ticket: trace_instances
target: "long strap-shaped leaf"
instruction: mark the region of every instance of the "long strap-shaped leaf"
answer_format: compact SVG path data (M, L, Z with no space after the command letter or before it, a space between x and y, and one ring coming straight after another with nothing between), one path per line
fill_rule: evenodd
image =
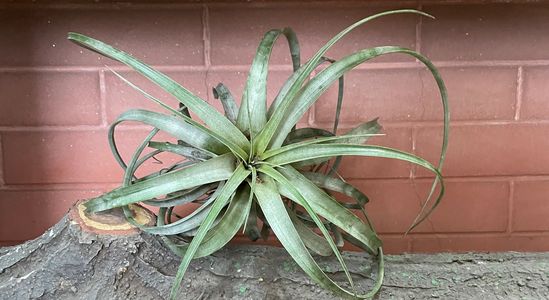
M171 116L155 112L139 109L131 109L121 114L109 128L109 139L112 143L116 126L120 123L126 121L134 121L141 122L159 129L197 148L206 150L213 153L220 154L227 152L227 148L222 144L207 134L195 127L174 116Z
M329 144L318 144L311 146L305 146L293 151L284 152L267 159L267 163L275 165L284 165L315 158L352 155L376 157L395 159L409 162L422 167L432 172L436 177L433 186L434 187L436 183L440 183L440 188L439 193L430 209L425 212L422 210L412 225L411 230L426 218L438 205L444 194L444 183L441 174L438 169L429 162L421 158L408 153L390 148L377 146L363 145ZM425 202L428 203L435 188L432 188Z
M219 222L210 229L203 240L195 255L195 258L205 257L212 254L223 247L225 245L234 237L243 223L250 208L251 200L250 188L246 185L241 185L223 216L220 218ZM178 245L172 242L169 247L178 255L183 257L188 249L188 245ZM162 227L163 224L157 225Z
M282 101L286 96L289 91L296 81L296 80L300 78L301 74L306 70L305 65L296 69L294 63L294 71L279 90L279 92L270 106L268 110L268 118L270 118L280 105ZM322 64L331 60L325 57L321 57L313 69L315 69Z
M278 169L287 179L297 185L301 194L307 199L312 199L309 202L314 211L327 220L343 230L353 236L367 246L367 251L372 254L377 255L377 248L381 247L381 242L374 231L352 212L343 206L310 181L301 173L290 166L286 166ZM283 185L279 185L280 192L285 196L290 196L290 191Z
M168 235L184 234L194 230L200 226L201 222L205 219L209 212L215 200L218 196L221 191L224 184L220 183L218 187L212 195L198 208L188 215L172 223L161 226L139 226L139 228L151 234Z
M236 193L227 210L218 223L208 232L196 254L195 257L202 257L210 255L220 249L230 241L237 233L244 223L250 209L252 201L250 187L246 185L241 185L241 188Z
M354 283L343 258L337 246L325 226L310 205L309 201L314 201L314 199L310 199L308 200L304 198L297 187L280 173L269 166L262 166L259 170L272 178L278 183L285 186L289 192L289 198L293 201L302 206L306 211L324 236L343 269L352 288L355 291Z
M383 134L367 133L363 133L365 134L347 135L336 136L320 137L315 139L311 139L286 145L283 147L267 151L262 156L261 154L261 159L267 159L285 152L290 152L295 149L299 149L308 146L316 144L329 143L335 143L341 141L345 143L351 139L366 139L372 136L381 135Z
M447 92L443 81L436 67L424 56L412 50L400 47L390 46L383 46L359 51L344 58L334 63L321 72L303 87L300 93L291 104L283 121L280 125L279 129L275 134L271 143L270 149L275 149L281 146L287 135L302 116L329 87L338 78L353 68L373 58L383 55L394 53L402 53L412 56L422 62L431 72L437 83L440 92L443 109L443 115L446 122L449 116L448 107ZM447 136L447 131L444 131L443 135Z
M215 99L219 99L222 104L224 111L225 116L234 124L236 124L236 120L238 115L239 108L235 101L233 96L227 87L224 84L220 83L215 87L213 89L213 94Z
M68 39L89 49L125 64L132 68L171 94L193 112L209 126L212 130L225 137L237 145L245 151L249 151L249 142L239 129L205 101L196 96L176 82L164 74L155 70L149 66L126 53L122 51L93 38L80 34L72 32L68 34Z
M348 132L344 135L350 135L348 136L354 135L371 133L372 134L378 133L382 129L378 122L378 118L377 118L359 125ZM347 140L338 141L338 143L361 144L365 143L370 137L365 137L363 138L351 138ZM337 170L342 160L342 156L338 156L334 161L329 170L327 175L332 176ZM334 133L337 129L334 124Z
M179 192L174 193L169 195L163 199L146 200L142 203L149 205L159 207L172 207L192 202L196 200L214 188L219 184L213 183L200 186Z
M85 205L89 212L103 211L108 209L146 200L173 192L198 186L209 183L225 180L229 178L235 169L235 157L231 154L226 154L200 163L195 164L187 168L160 175L156 177L114 190L101 196L88 201Z
M216 155L208 151L203 150L198 148L165 142L156 142L152 141L148 143L148 147L163 151L164 152L168 152L180 155L190 160L199 161L203 161L211 158Z
M329 137L335 135L329 131L319 128L307 127L299 128L290 132L287 137L284 145L286 145L294 143L303 141L307 139L315 138L320 137Z
M213 205L207 216L202 223L197 233L190 244L180 265L171 291L170 298L175 299L177 293L181 282L191 261L195 256L196 253L207 233L223 208L226 205L230 198L239 186L252 171L245 169L241 163L229 178Z
M365 295L357 295L344 289L338 285L324 273L310 254L294 226L283 202L272 179L267 177L263 182L257 184L255 194L259 204L264 212L270 212L265 214L267 220L273 231L279 240L298 265L315 281L338 296L348 299L365 298L370 298L376 294L379 289L379 284L376 284L371 292ZM378 276L377 280L378 282L382 279Z
M164 103L155 97L151 95L134 84L115 71L111 70L112 72L131 87L142 94L143 96L159 105L165 109L171 112L176 116L180 117L191 125L195 127L199 130L207 134L221 143L227 147L236 155L243 159L246 157L246 153L243 149L226 137L216 132L211 130L200 123L196 121L191 118L189 113L187 107L180 103L180 111L175 109Z
M330 177L320 173L310 172L306 172L302 174L312 182L318 186L325 189L341 193L353 198L363 207L369 200L367 196L358 189L346 182L338 178Z
M269 149L275 149L279 147L287 136L294 124L290 124L297 115L303 115L318 98L323 93L331 86L332 82L338 79L349 70L366 61L375 57L382 55L385 47L379 47L362 50L343 58L339 61L335 62L322 71L304 86L288 106L285 116L279 126L279 130L274 133Z
M361 25L377 18L388 15L404 13L410 13L433 17L418 10L408 9L404 9L402 10L396 10L379 13L363 19L353 24L342 31L335 36L320 49L303 67L304 69L295 80L291 87L289 88L287 93L281 101L280 106L273 114L265 126L265 127L256 138L253 146L257 154L262 154L267 148L283 119L289 106L297 93L298 93L302 85L317 65L318 62L327 51L338 41L351 31Z
M269 30L264 36L259 45L250 69L246 85L242 95L241 106L236 125L242 132L249 132L250 136L254 136L262 129L266 122L266 117L267 110L266 106L267 88L267 79L269 59L275 42L281 33L281 30Z
M267 32L260 43L250 69L248 79L242 97L241 105L237 121L237 126L244 132L250 132L250 136L255 136L264 126L267 120L267 107L266 103L267 93L267 78L269 61L273 46L280 34L284 34L288 40L294 68L299 67L299 46L296 35L291 28L286 28L282 30L275 29Z
M340 144L317 144L315 145L308 145L289 151L283 152L269 158L266 161L270 164L279 166L314 158L327 157L331 157L341 155L351 155L377 157L397 159L410 162L423 167L434 173L438 178L440 174L436 168L429 162L421 158L402 151L390 148L378 146L368 145Z
M308 248L319 255L324 256L329 256L333 254L333 252L328 242L325 238L320 236L299 219L295 213L290 209L286 209L300 237L306 246Z

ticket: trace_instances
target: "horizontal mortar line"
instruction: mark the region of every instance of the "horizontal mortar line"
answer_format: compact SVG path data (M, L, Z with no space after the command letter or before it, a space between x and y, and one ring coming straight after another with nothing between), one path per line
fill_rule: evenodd
M119 72L132 71L133 69L129 67L122 65L107 65L105 66L25 66L17 67L19 66L9 67L0 67L0 73L4 72L8 73L9 72L88 72L109 71L109 68ZM154 69L167 72L172 71L204 71L207 69L205 66L199 65L194 66L190 65L151 65Z
M498 0L442 0L444 1L438 0L417 0L423 5L441 5L445 6L456 5L466 5L471 4L475 5L494 4L504 4L502 5L515 3L522 4L535 4L536 2L528 0L504 0L506 1Z
M421 68L422 65L414 62L373 62L366 64L362 64L354 68L354 70L360 70L383 69L402 69L417 68ZM251 65L215 65L215 64L211 66L210 71L248 71ZM274 64L269 66L269 71L292 71L292 66L289 64ZM319 67L318 71L325 69L325 67Z
M133 3L128 2L108 3L96 3L90 4L80 3L49 3L51 4L35 3L31 4L27 3L6 3L0 4L0 8L13 9L32 8L73 9L90 9L94 10L115 9L143 9L158 8L162 9L193 8L201 8L205 3L208 7L217 8L233 7L256 8L272 8L321 6L326 7L336 6L339 7L366 7L387 6L387 2L380 0L368 1L366 5L360 1L315 1L299 2L287 0L273 2L255 1L227 2L207 1L198 3L194 2L184 3ZM411 9L417 7L418 1L400 1L389 3L392 5L411 5Z
M286 0L269 2L261 1L255 1L228 2L218 2L214 1L210 2L206 2L206 5L213 8L225 8L230 7L249 8L295 8L300 7L309 8L313 6L316 7L320 6L323 7L331 7L336 6L337 8L360 7L394 6L401 5L410 5L410 8L417 8L418 1L407 0L392 2L388 4L387 1L378 0L368 1L367 2L354 0L355 1L338 1L334 0L320 1L307 1L303 2Z
M514 236L523 237L549 237L549 231L529 232L514 233L510 234L504 231L502 232L459 232L455 233L451 232L440 233L428 232L413 232L409 233L406 237L415 238L438 238L442 239L446 238L467 237L501 237L510 238ZM403 233L380 233L381 236L392 237L404 237Z
M99 182L97 183L61 183L39 184L11 184L0 186L0 191L78 191L99 190L108 189L120 186L121 183L105 182L101 183Z
M0 126L0 131L7 132L32 131L32 132L47 131L96 131L108 129L108 126L98 125L45 125L43 126ZM452 127L461 126L494 126L517 125L549 125L549 120L510 120L508 121L452 121ZM441 127L443 122L429 121L415 121L413 122L392 122L382 123L383 127L392 129L396 128L425 127ZM121 125L116 129L136 130L151 129L151 127L144 125ZM326 122L318 123L309 125L322 128L331 128L334 124ZM357 126L360 123L340 124L340 129L351 129Z
M445 181L450 182L488 182L492 181L496 182L511 181L521 181L519 182L528 181L544 181L549 180L549 175L538 175L535 174L531 175L500 175L478 176L467 176L445 177ZM420 178L423 180L428 179L425 177Z
M11 3L0 3L0 9L45 9L68 10L96 10L119 9L130 9L134 10L149 9L156 9L154 8L163 9L198 9L202 7L203 3L191 2L187 3L139 3L124 2L108 3L94 2L89 4L83 3Z
M432 60L433 64L438 67L486 67L499 66L503 67L507 66L511 67L526 66L545 66L549 65L549 60L494 60L464 61ZM394 68L425 68L421 62L415 61L400 61L378 62L372 62L362 63L353 69L371 69ZM248 70L251 65L245 64L223 65L213 64L210 69L223 69ZM292 68L290 63L286 64L271 64L268 68L278 68L291 70Z
M390 2L378 0L368 1L337 1L333 0L321 1L306 1L302 2L298 1L293 2L288 0L284 1L262 2L263 1L218 2L214 1L204 3L207 5L214 8L239 7L247 8L248 7L256 8L287 7L307 7L316 6L330 7L334 6L338 7L389 7L395 7L406 5L410 6L405 8L417 9L419 5L462 5L467 4L478 5L494 3L495 4L521 3L525 4L533 2L526 0L510 0L503 2L500 0L469 0L465 1L461 0L448 0L444 1L436 0L420 1L406 0Z
M510 232L508 234L516 236L526 237L537 236L539 235L544 236L549 235L549 230L545 230L541 229L543 230L513 230Z
M502 67L507 66L511 67L526 66L545 66L549 65L549 60L503 60L469 61L442 61L432 60L433 64L438 67L493 67Z
M322 1L294 1L286 0L269 2L257 1L247 1L243 0L238 2L224 1L217 2L217 1L206 2L205 4L211 7L257 7L261 8L266 7L302 7L321 6L352 7L374 7L379 6L391 8L392 6L396 8L403 5L411 5L403 8L417 9L421 5L465 5L470 4L474 5L495 4L503 4L516 3L523 4L536 3L529 0L508 0L504 1L500 0L441 0L415 0L387 1L380 0L364 1L353 0L345 1L330 0Z
M545 125L549 124L549 120L528 120L524 119L520 120L514 120L511 119L507 120L451 120L450 123L452 127L459 126L492 126L515 125ZM380 117L379 122L383 127L390 128L407 127L405 128L416 127L442 127L442 121L423 121L419 120L415 121L385 121ZM351 129L362 123L367 121L367 118L363 121L359 121L351 123L347 122L340 124L339 128L344 129ZM332 127L334 123L328 122L317 122L311 126L323 127Z
M0 126L0 132L42 132L63 131L72 132L91 131L89 132L98 131L102 131L106 132L109 128L109 126L97 125L98 126L88 125L80 125L76 126L22 126L18 127ZM126 125L122 124L117 126L116 129L117 132L122 131L148 131L152 130L153 126L143 125Z
M225 71L240 71L245 72L249 71L251 65L217 65L213 64L209 67L209 71L216 71L220 72ZM269 71L291 71L293 70L291 65L289 64L273 64L268 67Z
M61 126L53 126L48 125L44 126L18 126L14 127L6 126L0 126L0 132L31 132L52 131L105 131L108 127L100 125L85 125L65 126L59 125Z
M12 127L8 126L0 126L0 132L52 132L63 131L72 132L91 131L89 132L98 131L102 131L106 132L109 128L109 126L105 126L99 125L96 126L92 125L79 125L75 126L16 126ZM152 129L152 127L147 125L125 125L123 124L116 127L116 131L148 131Z
M527 174L505 175L496 175L492 174L488 175L461 175L455 176L449 175L445 175L443 168L442 174L445 181L452 180L464 182L483 181L483 177L487 179L484 181L515 181L519 182L526 181L535 181L540 180L544 181L549 179L549 175L545 174ZM416 175L415 180L426 179L433 179L435 178L428 175Z
M495 61L433 61L436 67L499 67L540 66L549 66L549 60L499 60ZM59 65L57 66L6 66L0 67L0 72L46 71L53 72L69 72L73 71L92 72L109 69L104 66L91 66L87 65L81 66L65 66ZM214 65L209 67L202 65L152 65L150 66L161 71L248 71L251 66L247 64L223 65ZM383 69L397 69L424 68L423 64L413 61L408 62L372 62L362 64L353 69L358 70ZM269 70L276 71L292 71L291 65L289 64L273 64L269 66ZM130 71L134 69L121 65L106 65L116 71Z
M390 237L394 238L395 237L409 238L420 237L420 238L427 237L432 237L434 236L438 237L443 236L454 237L475 235L482 236L505 236L505 229L497 231L499 230L491 231L493 230L470 232L472 231L445 231L437 232L429 231L415 232L413 231L404 236L404 232L381 232L383 231L377 232L383 237ZM366 205L366 210L368 208Z
M152 126L144 125L131 125L121 124L116 127L116 131L149 131L153 129L153 127Z
M462 182L504 182L513 181L518 182L541 181L549 180L549 175L540 174L524 175L490 175L468 176L448 176L443 174L445 182L453 182L457 183ZM428 183L433 181L435 177L423 176L420 175L413 178L407 177L391 177L379 178L357 177L344 176L346 181L368 181L372 182L381 181L388 181L405 183L410 182Z
M108 71L111 69L120 72L134 71L132 68L124 65L112 65L106 64L106 66L26 66L0 67L0 72L60 72L87 72ZM157 70L165 72L176 71L185 71L192 72L190 71L204 72L208 70L211 71L248 71L251 65L217 65L208 67L204 65L151 65L151 67ZM269 66L269 71L292 71L292 65L282 65L278 64Z
M15 191L36 190L81 190L100 189L120 186L122 178L121 177L120 182L96 182L74 183L49 183L23 184L8 184L0 187L0 190L11 190ZM541 175L537 176L520 176L480 177L445 178L445 182L497 182L513 180L528 181L549 180L549 175ZM398 182L407 183L413 180L406 178L344 178L348 181L357 181L382 182ZM432 180L425 178L416 178L414 181L422 183L431 183Z

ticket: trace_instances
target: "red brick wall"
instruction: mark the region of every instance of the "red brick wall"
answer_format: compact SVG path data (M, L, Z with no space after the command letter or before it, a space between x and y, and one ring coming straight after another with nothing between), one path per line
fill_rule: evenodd
M372 197L368 209L390 252L549 250L549 21L549 4L442 4L436 1L382 4L349 2L167 4L88 4L83 0L78 4L0 4L0 244L12 244L36 237L58 220L75 200L92 196L116 186L122 175L108 149L106 134L108 124L121 112L131 107L157 109L104 69L107 64L171 103L175 102L126 68L65 41L67 31L77 31L114 44L166 72L212 104L211 87L221 81L228 85L234 94L240 96L248 67L258 42L265 31L275 27L292 26L300 36L304 59L308 57L335 33L360 18L375 12L396 7L418 7L437 16L437 21L408 15L386 17L352 33L329 54L336 58L355 50L377 45L399 45L418 50L430 57L441 70L449 89L453 123L445 173L447 177L447 196L433 216L412 234L403 238L402 233L414 218L429 182L425 172L413 169L407 164L376 159L345 159L342 173ZM440 144L441 111L433 81L418 63L406 56L389 56L363 65L347 76L342 125L345 129L379 115L387 136L375 138L375 142L423 155L434 161ZM269 96L273 97L291 69L285 43L281 42L274 51ZM334 88L320 99L302 123L318 126L330 126L336 93ZM129 143L124 149L130 150L147 130L143 126L127 125L121 129L121 138Z

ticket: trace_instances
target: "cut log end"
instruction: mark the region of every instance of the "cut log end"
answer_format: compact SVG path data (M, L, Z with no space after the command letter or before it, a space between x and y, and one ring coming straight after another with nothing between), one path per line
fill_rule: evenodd
M81 200L74 205L71 209L69 215L70 220L77 223L85 231L99 234L130 235L139 233L139 229L127 221L121 208L117 208L102 212L94 213L86 212L85 204L86 200ZM129 207L132 212L137 223L142 225L151 226L155 223L155 215L147 209L138 205L129 205Z

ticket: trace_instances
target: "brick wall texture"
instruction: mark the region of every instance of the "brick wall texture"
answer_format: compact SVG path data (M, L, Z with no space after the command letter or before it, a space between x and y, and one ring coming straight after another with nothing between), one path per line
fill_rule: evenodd
M353 32L329 52L329 56L339 58L359 49L381 45L398 45L418 50L430 58L440 70L448 86L452 118L450 143L444 173L447 179L447 194L437 211L412 234L402 235L414 218L431 181L429 174L403 163L379 159L345 158L341 174L372 198L367 208L390 253L453 251L549 251L549 3L447 3L440 1L416 2L282 2L160 3L95 3L79 1L67 4L0 3L0 245L16 244L38 236L58 220L77 199L88 198L115 187L121 180L122 173L108 149L107 126L124 110L135 107L161 111L119 80L104 65L112 67L153 94L175 105L173 99L124 66L68 42L65 35L70 31L81 32L117 46L165 72L207 101L219 107L210 89L222 81L240 98L255 48L266 30L288 26L294 28L300 38L303 59L307 59L334 34L358 19L383 10L406 7L419 8L436 16L436 20L407 15L385 17ZM440 146L441 110L434 81L423 67L411 57L392 55L359 66L346 77L345 101L342 113L342 130L378 116L387 135L373 139L372 143L391 146L423 156L435 163ZM332 86L303 119L301 125L331 127L337 92ZM274 48L268 95L271 100L291 71L287 45L282 41ZM147 132L147 127L130 123L120 128L125 157Z

